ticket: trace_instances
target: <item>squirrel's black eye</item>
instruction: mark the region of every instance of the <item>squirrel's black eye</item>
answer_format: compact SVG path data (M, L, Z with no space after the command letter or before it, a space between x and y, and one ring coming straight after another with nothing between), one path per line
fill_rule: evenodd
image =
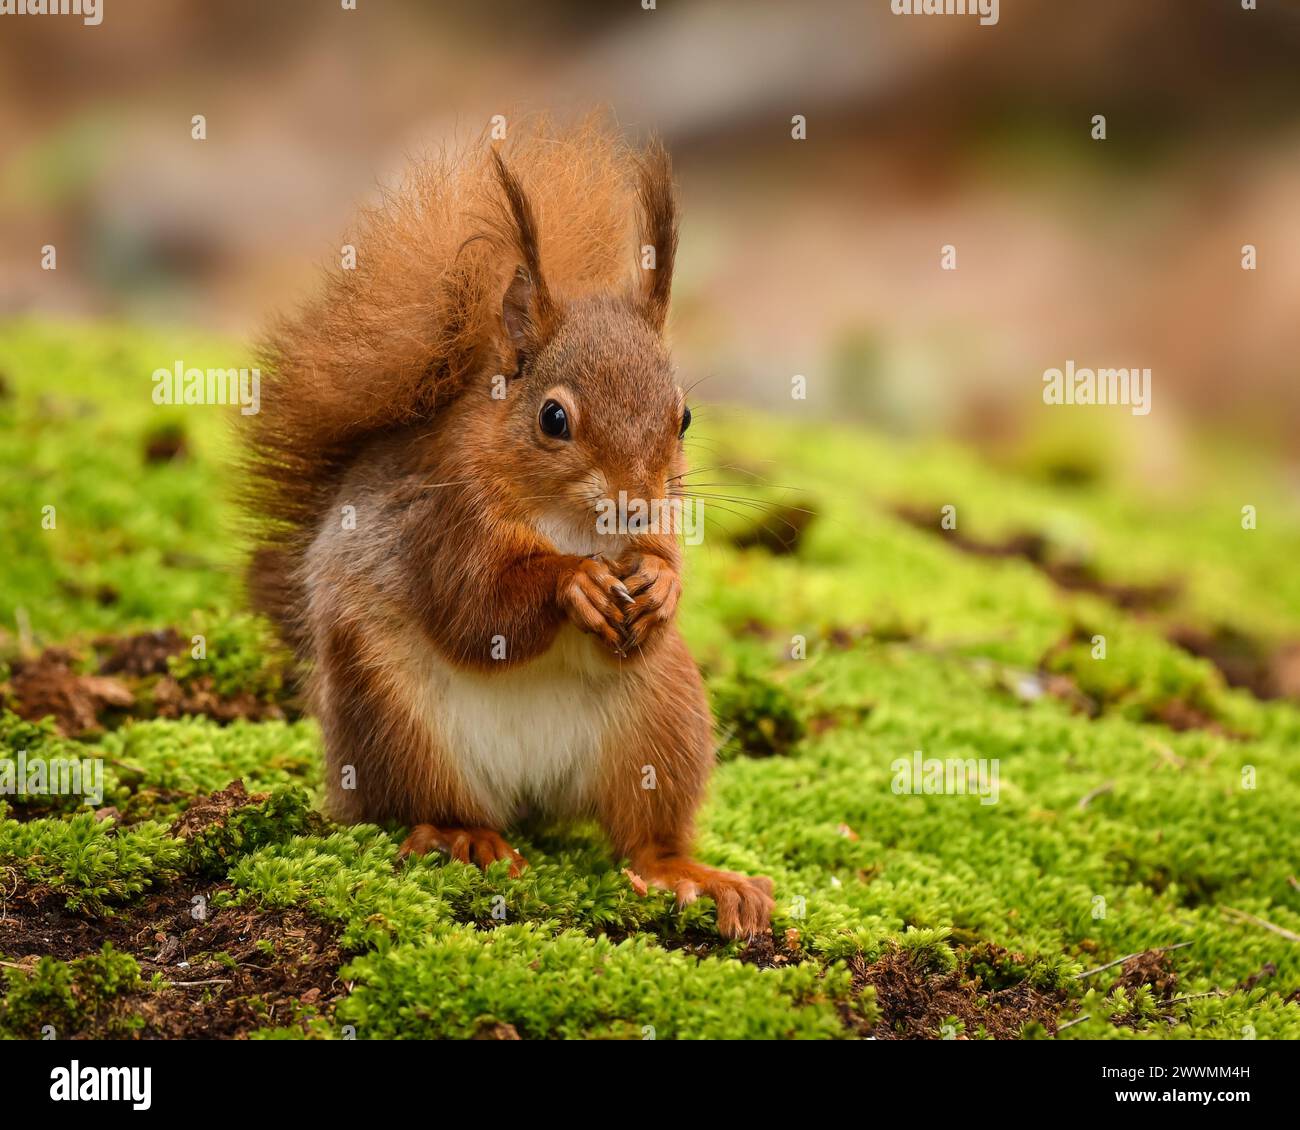
M684 436L692 421L692 414L689 407L685 407L683 412L679 434L679 438Z
M539 416L539 424L543 433L550 437L560 439L569 439L570 435L568 418L565 409L557 402L553 400L547 400L542 406Z

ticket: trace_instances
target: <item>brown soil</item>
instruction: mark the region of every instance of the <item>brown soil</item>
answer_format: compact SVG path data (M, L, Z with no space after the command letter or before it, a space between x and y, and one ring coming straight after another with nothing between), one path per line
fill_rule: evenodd
M473 1035L472 1040L502 1040L517 1041L522 1039L514 1026L508 1023L488 1022L478 1028Z
M1017 1039L1026 1023L1039 1022L1049 1034L1055 1034L1057 1019L1067 997L1064 990L1050 993L1037 990L1024 981L992 992L984 992L979 978L961 970L939 974L926 974L918 970L904 953L894 950L869 965L861 956L850 960L854 989L859 992L867 986L873 987L882 1016L880 1022L861 1034L880 1039L942 1039L944 1026L957 1019L963 1026L956 1039L970 1039L981 1029L993 1039ZM860 1029L866 1026L855 1016L848 1021Z
M168 673L168 658L184 650L184 640L172 627L158 631L122 637L102 637L94 641L95 650L104 656L94 676L76 673L77 655L65 648L48 648L36 659L12 661L10 681L0 687L11 698L14 711L29 722L51 715L60 734L71 737L95 734L125 718L205 716L224 724L241 719L258 721L285 719L286 711L279 703L262 701L246 691L228 697L215 692L212 677L206 675L180 683Z
M1168 953L1160 950L1152 950L1137 955L1122 964L1120 975L1111 987L1108 994L1123 986L1130 993L1144 985L1150 987L1156 1000L1168 1001L1176 994L1178 979Z
M927 508L904 504L895 508L896 515L915 527L940 535L957 549L972 555L994 558L1020 558L1034 565L1060 587L1067 590L1093 593L1128 611L1157 611L1168 607L1182 590L1178 581L1166 581L1154 584L1117 583L1103 579L1095 565L1083 559L1053 556L1048 538L1033 532L1019 532L996 542L981 541L956 530L943 530L938 521L939 507Z
M184 640L173 627L162 630L121 637L102 637L94 641L95 649L107 652L98 669L102 675L119 674L140 678L156 675L165 675L168 671L168 658L180 654L184 647Z
M1169 1004L1176 994L1178 979L1168 953L1161 950L1153 950L1136 955L1122 964L1120 974L1107 992L1107 996L1111 996L1121 987L1125 989L1131 999L1134 993L1143 986L1149 987L1156 1002L1162 1004ZM1146 1019L1134 1011L1114 1017L1112 1022L1125 1027L1137 1028L1145 1025ZM1171 1024L1173 1017L1166 1017Z
M1077 712L1094 718L1100 716L1110 704L1099 700L1084 692L1073 676L1053 671L1057 656L1076 646L1089 644L1093 633L1089 629L1077 627L1048 648L1038 662L1038 674L1044 692L1066 702ZM1179 697L1146 706L1145 713L1148 720L1161 723L1176 731L1202 730L1232 739L1241 739L1243 735L1225 726L1210 712L1186 698Z
M1289 641L1275 647L1255 636L1223 624L1210 631L1183 625L1174 627L1168 634L1169 641L1189 653L1209 661L1218 667L1228 685L1247 690L1256 697L1265 700L1283 698L1300 699L1300 641Z
M997 558L1015 557L1031 562L1062 589L1094 593L1125 610L1141 613L1167 610L1183 587L1176 579L1148 585L1106 582L1091 561L1054 557L1047 537L1033 532L1019 532L997 542L984 542L954 530L942 530L936 518L939 510L905 504L895 507L895 514L911 525L944 536L955 548L973 555ZM1210 630L1184 625L1171 628L1167 636L1171 643L1216 665L1229 686L1245 689L1261 700L1284 698L1300 700L1300 640L1288 640L1276 645L1225 624ZM1166 717L1158 718L1175 729L1215 729L1214 724L1187 704L1173 703Z
M1237 738L1243 736L1224 727L1219 721L1202 709L1184 699L1175 698L1148 709L1147 714L1151 719L1162 723L1175 731L1203 730L1226 737Z
M178 718L188 715L209 717L223 724L238 720L282 720L287 716L280 704L264 702L245 690L227 698L214 691L212 677L205 675L184 684L179 683L169 675L158 680L153 689L153 703L156 716L162 718Z
M32 722L52 714L60 733L72 737L102 731L101 716L111 710L128 710L136 704L136 697L127 685L118 679L100 675L82 675L73 670L75 659L68 650L48 647L37 659L13 661L7 691L14 701L14 711L23 718Z
M807 726L809 732L814 735L821 735L840 727L852 727L861 725L869 718L874 708L874 704L867 703L854 706L845 706L813 715L808 721Z
M223 790L196 798L190 805L175 821L169 830L171 835L187 840L215 825L223 825L231 814L247 806L257 804L267 799L269 794L248 794L241 780L235 780Z
M61 1038L94 1038L109 1024L119 1025L128 1015L142 1018L139 1038L241 1038L257 1028L291 1024L304 1013L328 1016L349 989L336 975L343 958L337 944L337 930L296 910L265 911L244 907L213 908L212 899L226 887L183 882L148 896L111 918L95 919L65 913L62 897L36 885L22 883L0 903L0 953L19 967L33 967L40 956L48 955L66 961L98 951L105 941L137 958L144 983L158 973L169 983L157 991L146 985L113 999L112 1009L85 1031L59 1034Z
M779 936L770 931L749 940L737 956L740 963L754 965L760 968L776 968L789 964L796 964L805 959L799 931L791 928Z

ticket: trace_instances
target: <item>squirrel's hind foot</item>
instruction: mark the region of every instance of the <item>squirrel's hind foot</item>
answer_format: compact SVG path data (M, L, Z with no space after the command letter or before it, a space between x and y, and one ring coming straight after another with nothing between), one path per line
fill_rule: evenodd
M751 938L768 930L774 905L772 880L765 876L750 876L708 867L683 856L671 856L634 866L634 871L649 885L673 891L681 908L703 895L712 898L717 905L717 928L720 935L730 938Z
M461 827L441 827L428 824L415 825L399 849L399 857L404 858L410 855L424 855L432 851L440 852L459 862L476 865L484 869L497 860L510 860L509 876L516 878L527 864L526 860L507 843L495 830L483 826Z

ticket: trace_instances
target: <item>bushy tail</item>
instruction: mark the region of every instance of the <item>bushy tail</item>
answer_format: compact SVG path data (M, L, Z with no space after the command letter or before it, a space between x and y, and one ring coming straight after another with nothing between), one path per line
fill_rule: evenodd
M301 651L304 596L299 576L301 560L348 465L366 440L390 429L427 420L477 373L503 371L513 363L501 326L502 297L520 264L513 222L488 136L416 163L402 186L364 214L349 243L355 250L355 269L330 268L321 294L298 313L275 324L259 347L262 387L260 412L245 419L245 509L253 521L255 549L247 577L252 603L275 621L287 643ZM532 203L548 286L557 297L568 298L625 283L633 269L632 227L639 159L600 119L561 129L544 118L512 123L508 140L494 146Z

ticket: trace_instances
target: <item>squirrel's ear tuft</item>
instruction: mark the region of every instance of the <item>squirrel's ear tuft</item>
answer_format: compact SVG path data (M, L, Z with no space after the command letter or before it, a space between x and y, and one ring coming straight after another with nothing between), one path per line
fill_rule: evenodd
M677 215L670 158L661 140L654 138L640 159L639 197L641 210L641 246L638 262L642 272L640 304L646 319L656 331L662 331L667 317L678 238Z
M537 349L551 332L555 319L555 309L541 270L538 233L532 206L519 181L506 165L499 153L494 150L492 156L496 172L509 212L510 237L522 261L504 294L502 316L507 336L521 358Z
M518 355L522 356L534 351L540 337L534 318L534 294L531 279L526 268L520 265L505 293L503 301L502 318L508 339Z

